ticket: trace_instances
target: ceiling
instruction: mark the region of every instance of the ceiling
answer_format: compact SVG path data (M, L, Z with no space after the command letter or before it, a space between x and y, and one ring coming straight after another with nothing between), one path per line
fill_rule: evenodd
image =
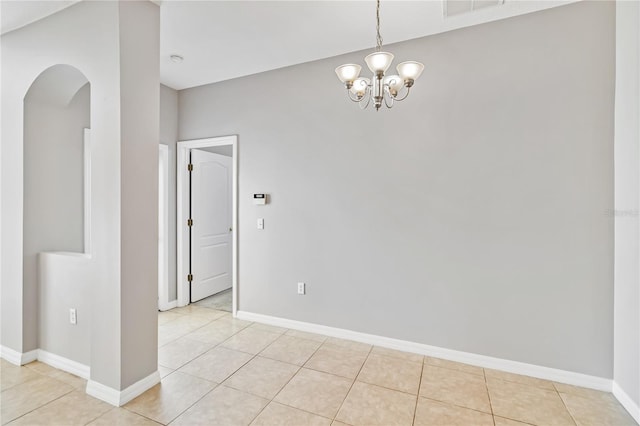
M374 0L339 1L209 1L166 0L154 2L161 6L161 82L177 90L234 78L342 54L375 47L375 4ZM577 0L383 0L381 4L381 31L385 43L397 42L567 4ZM29 24L72 5L78 1L19 1L1 0L0 5L2 34ZM175 63L169 58L173 53L185 57L181 63Z

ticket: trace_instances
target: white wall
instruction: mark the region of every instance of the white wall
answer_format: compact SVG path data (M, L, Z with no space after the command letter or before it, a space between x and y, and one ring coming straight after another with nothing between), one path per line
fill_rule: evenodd
M640 351L640 229L639 222L640 200L640 10L640 2L616 2L616 92L615 115L615 222L615 241L614 380L614 392L625 406L635 417L636 421L640 422Z
M239 309L598 376L613 378L613 218L606 213L613 208L614 3L582 2L567 6L388 46L398 61L413 59L426 63L426 69L407 100L390 110L362 111L348 100L333 71L342 62L362 63L368 50L179 92L180 140L239 134ZM252 206L251 193L270 193L270 205ZM308 283L305 297L295 294L298 280ZM265 230L255 230L256 217L265 217Z

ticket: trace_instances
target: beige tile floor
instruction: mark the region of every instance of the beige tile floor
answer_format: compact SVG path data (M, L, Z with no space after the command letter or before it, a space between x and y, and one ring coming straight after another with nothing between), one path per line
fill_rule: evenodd
M20 368L1 361L1 424L22 425L226 425L441 425L484 425L495 426L540 425L603 425L620 426L636 424L611 394L552 382L344 340L233 319L230 314L199 304L159 313L159 368L163 382L119 409L84 394L85 381L36 361Z

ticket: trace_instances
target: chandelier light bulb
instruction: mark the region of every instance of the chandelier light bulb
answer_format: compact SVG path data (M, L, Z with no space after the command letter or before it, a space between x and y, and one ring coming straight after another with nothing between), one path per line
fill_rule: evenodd
M336 68L335 71L339 79L344 83L351 83L358 78L361 70L361 66L356 64L345 64Z
M404 80L398 75L389 75L391 76L386 76L384 80L384 85L388 86L390 93L393 95L397 94L397 92L401 90L404 84Z
M370 79L366 78L357 78L353 83L353 85L350 90L352 93L358 96L364 96L368 88L370 81Z

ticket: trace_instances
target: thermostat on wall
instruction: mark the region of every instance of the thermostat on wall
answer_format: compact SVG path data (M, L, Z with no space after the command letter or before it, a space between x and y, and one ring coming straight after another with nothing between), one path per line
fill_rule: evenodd
M253 196L254 204L259 205L264 205L266 204L267 194L253 194Z

